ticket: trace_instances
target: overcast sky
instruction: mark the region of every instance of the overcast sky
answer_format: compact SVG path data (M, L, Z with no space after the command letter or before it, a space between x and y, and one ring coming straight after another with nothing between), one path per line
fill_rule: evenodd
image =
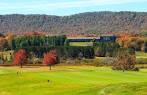
M0 0L0 14L42 14L55 15L59 15L61 16L75 14L85 12L103 11L134 11L143 12L147 12L147 0Z

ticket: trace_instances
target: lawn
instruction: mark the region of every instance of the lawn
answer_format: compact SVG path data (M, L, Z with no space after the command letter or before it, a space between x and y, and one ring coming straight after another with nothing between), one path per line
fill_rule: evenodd
M136 60L138 64L147 64L147 53L143 52L136 52Z
M84 66L56 66L54 67L53 67L51 71L50 71L48 67L27 67L20 69L22 68L16 67L0 67L0 95L147 95L147 71L146 69L142 69L138 72L128 71L123 72L121 71L116 71L110 70L112 69L108 67L104 67Z
M143 52L136 52L136 58L147 58L147 53Z
M93 42L70 42L70 46L93 46Z

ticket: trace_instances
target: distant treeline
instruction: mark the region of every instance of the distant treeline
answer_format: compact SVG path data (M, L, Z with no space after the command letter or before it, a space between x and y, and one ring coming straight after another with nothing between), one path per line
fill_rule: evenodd
M113 33L123 32L134 33L132 34L138 33L141 31L147 30L147 13L145 12L107 12L103 11L105 12L92 12L82 13L74 15L68 16L60 16L40 15L21 15L17 14L7 15L0 15L0 33L12 32L17 34L17 33L34 32L40 31L41 32L46 32L56 34L75 33L84 33L101 34L105 34L109 32L110 33L115 32Z

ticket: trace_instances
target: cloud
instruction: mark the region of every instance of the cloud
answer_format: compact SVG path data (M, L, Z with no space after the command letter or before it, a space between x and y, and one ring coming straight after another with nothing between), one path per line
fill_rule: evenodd
M60 2L62 1L54 2L50 3L49 1L42 1L40 0L39 2L39 0L35 2L29 2L29 1L24 3L23 1L23 3L19 2L10 3L6 2L8 3L2 2L0 4L0 8L3 9L25 9L29 10L36 9L45 9L52 10L62 8L80 8L84 7L97 6L110 5L130 3L145 2L147 2L147 0L81 0L69 1L71 0L67 1L64 1Z

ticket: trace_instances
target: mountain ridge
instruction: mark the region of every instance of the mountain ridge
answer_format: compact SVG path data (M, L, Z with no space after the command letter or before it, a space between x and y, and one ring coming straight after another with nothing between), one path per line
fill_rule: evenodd
M79 33L101 34L114 33L126 32L127 33L138 33L142 31L146 31L147 29L147 12L132 12L126 11L116 12L106 11L102 11L100 12L88 12L76 14L68 16L62 16L48 15L42 14L44 15L38 14L28 14L30 15L18 14L0 15L0 33L4 33L11 32L16 33L35 32L47 32L52 34L56 34Z

